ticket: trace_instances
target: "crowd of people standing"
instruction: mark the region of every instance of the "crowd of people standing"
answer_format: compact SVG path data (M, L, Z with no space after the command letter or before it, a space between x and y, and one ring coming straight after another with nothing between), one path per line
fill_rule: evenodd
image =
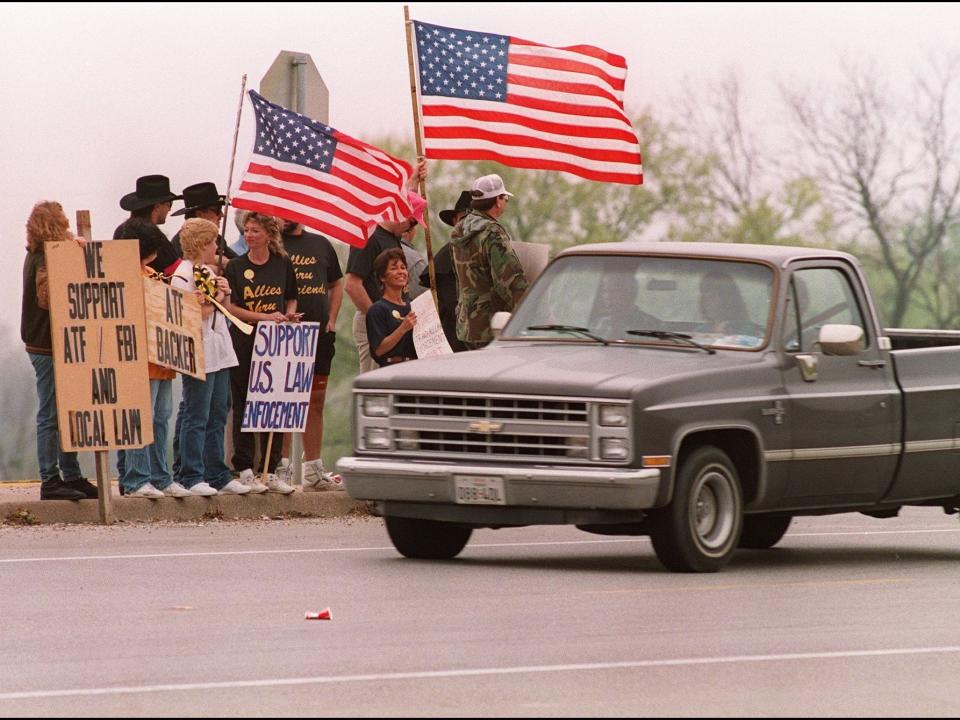
M250 211L238 214L242 238L229 247L219 229L227 201L212 182L196 183L175 195L166 176L150 175L137 179L135 190L121 198L120 207L131 214L114 231L113 238L138 241L142 274L196 295L201 305L205 380L182 374L182 398L174 422L172 459L167 453L176 371L148 364L154 439L147 447L118 451L117 471L121 495L150 498L293 492L290 435L271 443L265 433L241 432L254 340L232 321L292 323L307 321L321 324L303 444L304 490L341 489L339 477L325 470L321 457L326 391L335 350L335 328L345 292L356 308L352 326L361 372L417 358L412 332L417 320L409 301L432 284L428 267L412 242L418 226L425 222L426 203L414 190L427 173L422 160L407 185L412 215L399 221L380 221L363 248L350 248L345 274L331 241L294 222ZM451 239L436 256L435 273L441 323L454 351L479 349L491 341L490 321L495 311L512 310L527 287L521 264L499 219L512 197L497 174L481 177L439 218L453 229ZM27 223L27 253L23 270L21 335L35 372L38 399L37 452L41 478L41 498L76 500L97 497L98 488L83 477L75 453L64 452L59 443L44 241L77 242L60 203L46 201L35 204ZM185 204L171 216L185 215L185 223L170 241L161 229L179 199ZM226 425L233 407L231 433L233 452L228 465L225 450Z

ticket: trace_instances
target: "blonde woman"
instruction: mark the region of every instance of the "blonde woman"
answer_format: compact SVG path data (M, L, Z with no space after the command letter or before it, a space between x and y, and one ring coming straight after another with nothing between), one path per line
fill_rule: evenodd
M283 247L281 236L282 221L274 217L258 213L251 213L245 218L244 235L248 248L246 253L230 261L225 271L231 292L231 310L240 319L255 326L260 321L298 322L302 314L296 312L298 295L294 267ZM258 474L254 469L255 433L241 431L255 335L246 335L232 326L230 330L239 365L231 369L231 382L233 402L233 439L234 443L233 468L240 473L240 480L255 492L264 492L264 486L256 480ZM267 490L285 494L294 493L294 488L275 475L280 460L283 441L281 437L274 437L269 458ZM266 450L268 433L259 433L262 450Z
M171 286L197 294L201 304L206 379L202 381L183 373L183 401L178 443L180 459L177 481L196 495L229 494L247 494L250 488L234 479L224 460L224 437L225 425L230 408L230 369L238 365L225 316L198 287L197 278L209 278L214 301L223 304L229 301L229 285L224 278L216 276L218 227L208 219L193 218L186 221L179 235L184 258L173 273Z
M56 499L73 500L98 497L97 487L83 478L76 453L61 451L57 423L56 396L49 310L49 289L44 246L45 242L79 241L69 230L69 223L60 204L52 201L41 201L34 206L26 225L27 252L23 268L23 284L21 326L21 336L35 373L38 399L37 428L37 453L41 482L40 496L42 500Z

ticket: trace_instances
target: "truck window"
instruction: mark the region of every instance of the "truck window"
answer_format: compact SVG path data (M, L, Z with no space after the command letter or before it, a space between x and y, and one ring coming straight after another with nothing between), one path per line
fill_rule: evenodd
M501 337L505 339L534 337L555 340L583 340L576 335L562 330L543 330L539 326L562 325L584 328L607 341L641 344L663 341L631 334L640 331L687 333L701 344L738 349L758 349L764 345L772 300L773 274L770 268L758 263L695 258L600 254L567 256L551 264L525 298Z
M809 352L817 350L816 345L821 327L826 324L845 324L859 326L864 332L864 337L870 341L855 294L847 276L839 268L811 268L796 271L791 279L790 300L786 309L784 349L788 352Z

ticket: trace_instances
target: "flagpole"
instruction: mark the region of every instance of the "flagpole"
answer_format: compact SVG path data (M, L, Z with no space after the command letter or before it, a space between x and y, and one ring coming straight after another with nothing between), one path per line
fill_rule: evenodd
M417 78L415 69L412 34L412 22L410 18L408 5L404 5L404 15L407 46L411 96L417 158L418 162L424 158L421 124L420 120ZM439 306L429 219L429 211L424 213L424 221L425 243L427 252L428 268L431 290L435 306L439 313ZM426 201L427 197L426 179L422 177L419 181L419 193Z
M218 252L217 256L218 274L222 264L223 248L226 244L226 232L228 209L230 206L230 197L235 159L244 98L247 75L242 75L241 89L235 128L231 157L229 168L225 200L224 211L222 220L221 235L224 240L223 245L218 244Z

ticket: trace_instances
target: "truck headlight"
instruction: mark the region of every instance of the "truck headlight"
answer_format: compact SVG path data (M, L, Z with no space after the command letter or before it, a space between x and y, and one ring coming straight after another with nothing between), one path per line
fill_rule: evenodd
M362 407L364 415L368 417L388 417L390 407L389 396L385 395L364 395L362 398Z
M391 444L391 439L390 430L387 428L367 427L364 433L365 449L389 449Z
M600 454L602 459L607 460L627 460L629 452L626 439L622 438L601 438L600 443Z
M628 414L629 406L625 405L599 405L599 425L609 427L626 427L628 423Z

